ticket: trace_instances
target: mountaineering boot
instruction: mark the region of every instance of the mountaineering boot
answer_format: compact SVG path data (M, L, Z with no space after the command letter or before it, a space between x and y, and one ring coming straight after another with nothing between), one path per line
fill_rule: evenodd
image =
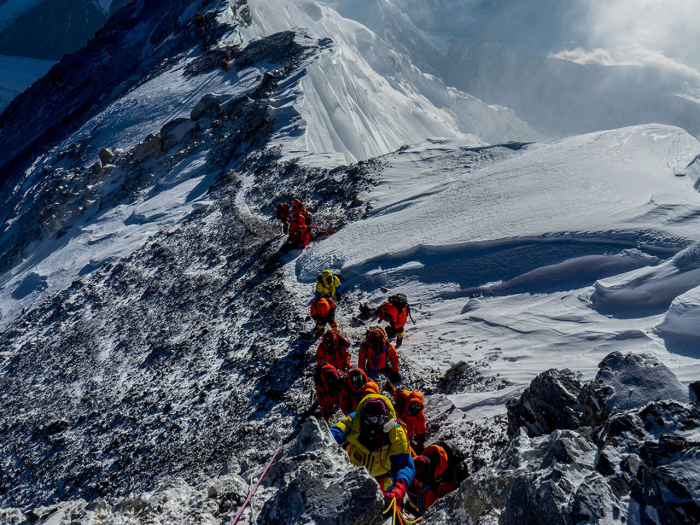
M402 344L404 333L402 332L398 334L397 333L396 348L399 348Z

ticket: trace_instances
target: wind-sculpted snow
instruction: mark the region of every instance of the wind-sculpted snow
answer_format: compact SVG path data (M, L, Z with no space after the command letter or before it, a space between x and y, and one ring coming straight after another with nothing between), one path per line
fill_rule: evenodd
M655 267L641 269L596 282L594 294L591 298L596 308L603 312L621 316L645 313L661 313L666 311L675 298L700 285L700 243L695 243L677 254L669 260Z
M339 6L331 6L320 3L291 3L285 0L248 0L253 22L241 32L251 38L304 26L315 38L330 38L333 44L308 70L308 75L301 83L301 96L296 107L305 120L306 132L295 144L296 149L318 153L341 153L347 162L364 159L393 151L405 144L420 142L431 136L448 137L462 137L473 135L486 142L500 142L508 140L532 140L541 137L508 109L485 104L472 96L448 87L441 81L420 71L407 56L391 48L390 44L367 27L338 13L347 7L354 11L363 8L349 2ZM382 9L396 9L387 2L382 2Z
M700 196L685 177L674 177L673 167L684 166L700 151L700 144L680 129L660 126L645 126L574 137L557 142L534 145L514 151L506 146L486 150L464 147L454 142L410 148L387 158L389 166L372 196L373 211L367 219L352 226L323 245L307 252L300 260L299 273L302 278L317 274L318 268L335 262L350 272L365 273L364 265L371 267L385 262L395 267L415 258L415 253L447 255L457 259L472 247L483 252L504 243L523 244L538 238L544 243L569 238L587 242L637 245L637 243L676 246L687 244L687 239L700 239L692 219L700 212ZM368 245L359 240L381 235L383 242ZM516 270L527 271L528 259L524 259Z

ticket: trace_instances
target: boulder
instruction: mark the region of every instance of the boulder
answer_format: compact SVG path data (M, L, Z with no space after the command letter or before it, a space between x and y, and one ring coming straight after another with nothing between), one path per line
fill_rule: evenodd
M648 403L660 399L676 400L682 403L689 403L689 392L666 366L652 358L630 353L624 356L619 352L613 352L604 358L599 365L599 371L594 380L582 388L578 400L590 425L597 427L605 423L610 414L642 407Z
M246 482L239 476L235 474L230 474L220 477L208 484L207 491L208 498L216 499L221 504L225 502L229 503L229 506L233 505L238 506L244 502L249 492L250 488Z
M91 167L91 169L92 173L97 174L99 174L102 170L102 164L100 160L96 161Z
M177 118L167 123L161 128L160 135L163 142L163 149L167 150L182 141L184 137L190 133L196 127L196 123L192 120L187 118Z
M111 150L107 148L103 148L98 154L99 158L102 163L102 165L111 164L115 157L115 155Z
M137 160L142 160L162 152L163 148L163 143L160 134L149 134L144 140L134 148L134 155Z
M257 523L313 523L319 525L370 525L376 523L383 509L383 497L377 483L365 469L351 465L345 453L333 440L325 423L310 417L305 423L297 439L281 452L282 458L274 463L265 479L267 488L264 493L273 495L264 505L257 519ZM265 499L263 493L259 499Z
M629 498L630 513L634 510L639 515L658 515L658 523L700 524L700 438L700 409L694 405L685 405L669 399L650 403L639 409L612 414L599 432L596 470L605 476L608 484L622 497Z
M190 117L194 122L205 116L215 118L219 115L221 110L219 98L215 95L211 94L207 94L198 102L191 112Z
M696 404L700 404L700 381L694 381L689 386L689 394L691 401L695 402Z
M576 429L586 424L578 399L582 386L573 373L567 369L562 370L552 369L539 374L525 390L520 398L513 399L507 403L508 431L510 436L514 435L520 427L525 427L528 433L532 437L550 433L555 430Z

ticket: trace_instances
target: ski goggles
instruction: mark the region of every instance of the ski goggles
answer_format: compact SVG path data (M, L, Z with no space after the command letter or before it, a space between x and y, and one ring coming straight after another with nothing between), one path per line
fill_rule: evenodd
M355 373L350 375L350 379L352 386L359 390L365 383L364 378L361 373Z
M365 423L370 426L381 426L383 425L385 420L385 416L381 415L366 415L364 418Z
M408 415L414 417L416 416L422 411L423 407L420 403L416 402L412 402L409 406L407 411Z

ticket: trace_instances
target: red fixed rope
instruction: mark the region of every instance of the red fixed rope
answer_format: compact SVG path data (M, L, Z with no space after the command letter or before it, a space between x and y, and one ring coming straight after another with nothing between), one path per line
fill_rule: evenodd
M260 483L272 464L275 458L281 449L281 447L279 447L273 456L265 469L262 474L259 478L255 486L244 503L243 505L230 525L235 525L242 513L245 508L256 491Z

